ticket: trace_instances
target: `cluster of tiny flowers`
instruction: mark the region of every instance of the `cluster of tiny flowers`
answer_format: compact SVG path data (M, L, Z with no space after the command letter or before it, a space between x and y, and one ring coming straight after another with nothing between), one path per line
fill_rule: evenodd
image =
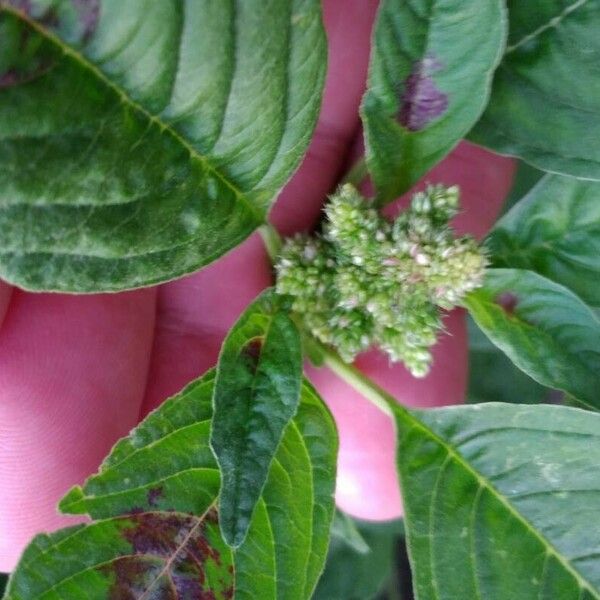
M472 237L456 238L447 223L458 211L459 196L458 187L431 186L414 196L410 207L393 222L388 221L349 184L333 196L326 209L327 220L321 237L298 235L287 240L277 262L277 292L291 297L293 311L300 315L307 329L320 341L335 348L344 360L351 362L357 354L374 345L387 352L392 361L402 361L414 376L426 376L432 361L430 349L442 327L440 310L455 307L467 293L481 285L486 263L485 256Z

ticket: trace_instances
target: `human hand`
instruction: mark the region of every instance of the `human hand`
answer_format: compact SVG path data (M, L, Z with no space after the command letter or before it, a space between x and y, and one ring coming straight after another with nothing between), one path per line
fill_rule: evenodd
M93 473L116 439L129 431L143 415L214 364L225 333L252 298L271 282L271 268L259 237L254 235L235 251L195 275L156 288L124 293L83 296L26 293L0 285L0 571L11 571L23 547L36 532L50 530L74 521L56 514L55 504L68 488ZM367 68L370 31L377 3L371 0L332 0L324 2L330 49L329 70L323 108L314 141L301 169L282 193L271 218L283 234L311 228L319 218L321 204L342 173L358 133L358 110ZM338 480L338 503L353 514L371 519L399 516L400 503L394 459L392 423L328 370L310 368L308 373L336 416L341 438ZM381 355L373 351L359 358L358 366L403 403L424 406L458 403L463 399L466 368L466 340L462 313L454 311L447 320L448 335L444 335L434 352L435 363L431 373L425 380L415 380L399 365L391 367ZM511 183L513 162L464 144L427 176L428 181L460 184L464 210L454 223L458 231L481 235L489 227Z

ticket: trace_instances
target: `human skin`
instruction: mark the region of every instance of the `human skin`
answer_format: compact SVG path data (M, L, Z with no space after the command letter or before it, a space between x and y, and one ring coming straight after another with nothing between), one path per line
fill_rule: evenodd
M222 339L241 311L272 279L270 265L259 236L255 234L237 249L196 274L159 287L122 293L79 296L25 293L0 282L0 546L0 571L12 571L24 546L37 533L73 523L73 519L57 515L56 503L68 488L93 473L114 442L129 431L147 412L214 364ZM322 203L342 174L359 133L358 108L366 77L370 32L377 4L374 0L325 0L324 5L330 55L324 102L315 135L303 165L280 195L271 218L282 234L311 229L320 217ZM388 418L326 369L308 368L308 373L335 415L340 435L340 449L337 500L341 507L360 517L378 519L399 516L401 509L394 460L392 425ZM447 330L434 350L435 363L430 375L422 380L413 379L401 365L392 366L376 351L358 358L357 366L402 402L411 406L432 406L462 402L466 375L466 338L463 313L454 310L446 319ZM454 220L457 231L482 235L493 222L512 181L513 162L464 143L428 175L427 181L461 185L464 211Z

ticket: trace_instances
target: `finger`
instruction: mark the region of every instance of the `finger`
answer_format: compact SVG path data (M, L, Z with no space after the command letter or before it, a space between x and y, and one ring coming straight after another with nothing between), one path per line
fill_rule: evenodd
M9 305L12 292L12 287L5 283L0 280L0 329L1 327Z
M272 282L271 268L261 240L255 234L238 248L212 265L189 277L163 286L159 291L157 325L147 394L143 410L144 414L216 362L220 345L227 331L250 301ZM303 164L282 193L272 213L272 219L284 233L311 228L318 219L325 196L335 184L358 125L358 109L366 76L370 30L377 3L371 0L329 0L324 3L325 25L328 33L329 63L322 109L314 138Z
M399 517L402 513L395 459L395 436L392 421L345 383L326 369L310 369L309 375L317 389L328 402L338 426L340 442L336 499L341 508L355 516L367 519L386 519ZM467 369L467 341L464 318L462 311L454 311L445 318L446 332L433 350L433 367L426 379L417 379L411 376L402 365L390 365L386 356L374 350L359 357L356 363L359 369L385 389L403 404L410 406L427 407L461 403L464 397ZM427 183L460 184L462 193L462 211L455 221L455 227L460 233L471 232L480 236L492 224L511 186L514 169L513 161L492 154L480 148L463 143L445 160L432 170L416 188L421 189ZM412 191L387 209L387 213L395 213L409 201Z
M0 336L0 480L2 487L0 498L0 571L11 571L24 545L38 532L50 530L69 522L57 515L56 503L71 485L81 482L96 469L114 442L134 425L138 416L146 379L154 316L154 291L147 290L115 295L71 296L52 294L30 294L15 290Z

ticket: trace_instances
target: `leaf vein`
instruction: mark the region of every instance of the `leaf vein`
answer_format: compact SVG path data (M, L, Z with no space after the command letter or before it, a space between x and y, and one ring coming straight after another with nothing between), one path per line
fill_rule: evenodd
M558 15L529 34L525 35L516 43L507 47L505 54L508 54L513 52L521 46L527 43L552 28L557 28L560 23L572 13L587 3L589 0L578 0L568 6Z

